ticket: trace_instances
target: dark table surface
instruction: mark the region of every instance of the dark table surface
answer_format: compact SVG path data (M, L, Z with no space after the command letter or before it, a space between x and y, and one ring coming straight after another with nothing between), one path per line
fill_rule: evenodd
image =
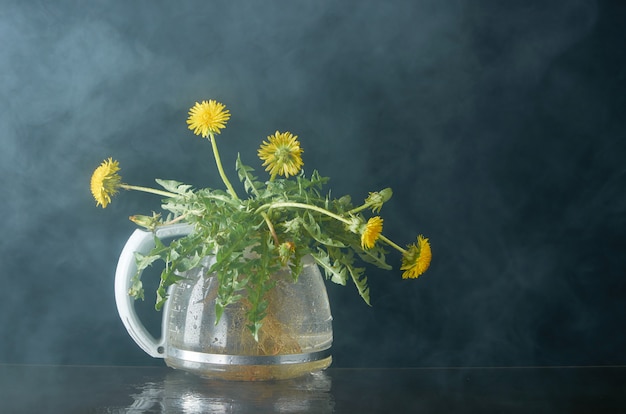
M437 413L460 412L503 413L626 413L626 367L469 368L346 369L334 368L293 380L269 382L232 382L208 380L164 367L55 366L15 365L0 364L0 413L8 413L261 413L268 412L291 413Z

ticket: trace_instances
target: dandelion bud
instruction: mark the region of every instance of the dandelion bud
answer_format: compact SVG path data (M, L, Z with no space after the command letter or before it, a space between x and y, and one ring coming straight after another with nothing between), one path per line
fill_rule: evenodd
M286 265L291 257L295 251L295 245L292 241L287 241L279 245L278 249L280 260L283 265Z
M368 197L366 198L365 203L370 205L373 212L378 213L381 209L384 203L390 199L393 193L391 188L386 188L378 192L370 192Z
M152 216L138 215L129 216L129 220L136 224L149 230L153 230L160 222L161 215L154 212Z
M361 219L355 216L353 216L349 218L349 223L346 224L346 228L353 233L360 234L361 234L362 230L363 223Z

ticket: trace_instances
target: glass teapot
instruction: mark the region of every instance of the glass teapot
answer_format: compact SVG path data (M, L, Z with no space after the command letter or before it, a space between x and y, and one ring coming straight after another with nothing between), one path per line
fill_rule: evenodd
M276 285L269 293L269 307L256 342L246 326L244 301L227 306L217 324L215 316L215 302L218 286L217 277L209 271L214 259L210 256L204 258L200 266L180 275L185 278L170 287L168 299L163 309L160 338L154 338L140 320L134 307L134 299L128 295L132 277L136 274L135 251L146 255L155 245L154 237L164 240L187 235L194 229L185 223L158 227L155 233L137 229L127 241L121 253L115 274L115 297L119 315L130 336L146 353L155 358L163 358L168 366L187 371L209 378L240 380L266 380L291 378L327 368L331 364L332 320L326 288L319 269L311 257L304 257L304 269L295 283L287 270L275 273Z

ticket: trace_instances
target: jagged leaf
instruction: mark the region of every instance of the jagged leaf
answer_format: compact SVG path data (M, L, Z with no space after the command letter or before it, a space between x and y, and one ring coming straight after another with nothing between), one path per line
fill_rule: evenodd
M332 264L328 253L321 249L318 249L318 251L314 253L310 253L320 267L324 270L326 277L330 279L333 282L345 286L347 279L347 273L346 268L342 264L336 261Z
M391 270L393 267L386 263L385 253L379 248L364 250L354 245L354 249L360 257L364 262L372 264L382 269Z
M305 219L301 221L302 225L313 238L320 243L327 246L336 247L346 247L346 245L340 241L326 235L322 231L314 216L309 212L304 215Z
M236 168L238 175L240 181L242 182L247 193L252 194L259 196L259 192L263 185L261 182L257 181L257 177L251 174L254 170L253 168L245 165L241 162L240 155L238 154L236 162Z
M167 268L162 271L161 276L161 281L156 293L157 297L155 305L155 310L161 310L166 301L168 296L167 289L172 285L185 278L184 277L176 274L172 270Z
M192 186L177 181L171 180L156 179L155 181L166 190L173 193L181 195L188 195L191 191Z
M145 269L151 265L156 261L161 258L161 256L152 254L153 255L144 255L138 252L135 252L134 255L136 264L138 271L139 272L140 272Z
M359 294L367 304L371 306L370 302L369 289L367 282L367 278L364 273L365 268L355 268L351 266L346 266L350 274L352 279L358 290Z
M184 256L177 262L176 269L181 272L190 270L196 268L202 262L203 256L196 253L192 256Z
M139 299L144 300L144 291L142 282L140 278L140 274L135 274L131 279L131 286L129 289L128 294L135 299Z

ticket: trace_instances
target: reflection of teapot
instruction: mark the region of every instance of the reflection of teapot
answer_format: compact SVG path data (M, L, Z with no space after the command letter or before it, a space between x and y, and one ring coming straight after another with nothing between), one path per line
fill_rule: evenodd
M153 378L137 387L139 392L131 395L134 401L124 412L179 413L217 413L250 412L311 413L321 414L334 412L335 401L331 391L333 379L324 372L284 381L260 382L240 382L236 383L212 380L199 380L187 374L179 372L170 372L161 379Z
M312 259L304 258L305 264L296 284L287 270L274 274L276 282L268 297L269 306L256 342L246 326L245 301L227 306L216 325L215 307L218 285L217 277L209 271L214 259L209 256L203 260L201 266L180 275L185 279L170 287L168 299L163 309L160 339L155 339L138 318L132 299L128 294L132 278L137 270L134 253L146 254L155 246L154 237L164 240L189 234L194 229L190 225L177 224L160 227L153 233L137 229L131 236L120 255L115 278L115 296L119 315L130 335L141 348L152 357L165 359L166 365L196 373L202 376L229 379L257 380L290 378L328 367L331 363L330 348L332 341L332 320L326 289L318 267Z

